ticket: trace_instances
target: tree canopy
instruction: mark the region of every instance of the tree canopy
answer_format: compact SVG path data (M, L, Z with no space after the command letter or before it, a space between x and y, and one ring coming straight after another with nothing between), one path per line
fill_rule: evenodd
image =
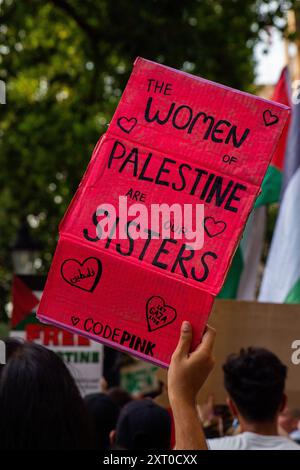
M284 13L291 2L282 1L272 2L261 0L49 0L1 0L0 4L1 12L0 41L0 78L7 84L7 104L1 106L0 139L1 190L0 195L0 313L4 316L4 305L8 298L12 271L9 247L22 220L26 219L34 237L43 244L41 271L47 272L56 242L58 224L64 213L88 163L93 147L109 122L123 90L136 57L141 56L244 90L250 90L254 80L254 66L253 49L262 34L267 34L269 26L284 28Z

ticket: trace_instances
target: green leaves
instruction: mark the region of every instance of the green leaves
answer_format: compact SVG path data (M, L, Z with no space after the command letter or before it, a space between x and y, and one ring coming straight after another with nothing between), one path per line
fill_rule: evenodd
M34 222L31 233L44 244L42 271L47 272L56 241L58 225L78 185L89 160L93 148L101 134L105 131L127 81L134 59L139 55L242 89L247 89L253 81L253 48L263 28L281 14L285 2L278 2L277 12L269 11L264 1L250 0L237 1L231 0L142 0L84 0L29 0L25 2L14 0L4 0L1 5L0 48L0 78L7 83L7 105L0 105L0 266L0 289L1 294L0 318L7 298L11 273L10 254L8 246L15 234L22 217Z

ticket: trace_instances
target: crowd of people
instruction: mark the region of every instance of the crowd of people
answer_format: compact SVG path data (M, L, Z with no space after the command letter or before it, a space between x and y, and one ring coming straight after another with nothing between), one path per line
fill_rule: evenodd
M214 365L213 350L216 332L208 326L199 346L191 354L192 328L188 322L183 322L177 348L173 354L168 374L168 392L170 407L165 409L148 397L135 397L118 387L82 397L68 369L60 358L52 351L40 345L11 338L6 340L7 356L6 364L0 366L0 450L32 449L37 450L47 449L148 450L156 451L176 449L191 450L245 449L300 450L300 410L289 407L285 393L285 384L287 368L276 355L266 349L250 347L228 357L223 365L224 383L228 396L227 404L215 405L212 395L201 407L197 403L197 395Z

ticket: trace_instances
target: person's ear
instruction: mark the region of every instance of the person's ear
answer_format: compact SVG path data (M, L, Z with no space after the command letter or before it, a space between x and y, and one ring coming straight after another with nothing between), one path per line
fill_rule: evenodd
M283 392L281 403L279 409L279 413L280 413L286 408L287 404L287 395L284 393Z
M238 411L235 404L234 403L230 397L227 397L226 400L226 402L231 412L234 417L238 417Z
M111 447L113 447L115 445L116 437L116 430L112 430L109 435L109 438Z

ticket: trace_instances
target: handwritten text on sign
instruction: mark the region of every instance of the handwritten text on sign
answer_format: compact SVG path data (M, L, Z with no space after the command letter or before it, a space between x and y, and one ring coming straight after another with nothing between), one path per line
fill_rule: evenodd
M107 132L98 143L85 176L60 227L60 239L38 315L43 319L133 353L166 366L176 345L181 322L189 318L194 328L194 347L199 342L216 294L220 291L244 226L258 194L264 175L288 116L288 108L142 59L138 59L116 112ZM202 224L204 243L199 249L191 249L186 226L175 223L171 214L167 223L172 235L166 239L148 227L143 237L133 237L133 232L142 227L134 216L124 223L121 212L98 210L105 203L116 209L120 197L127 197L129 207L138 202L150 210L153 205L180 206L204 204L204 213ZM106 217L109 227L108 236L102 238L101 224ZM127 237L119 237L120 224Z

